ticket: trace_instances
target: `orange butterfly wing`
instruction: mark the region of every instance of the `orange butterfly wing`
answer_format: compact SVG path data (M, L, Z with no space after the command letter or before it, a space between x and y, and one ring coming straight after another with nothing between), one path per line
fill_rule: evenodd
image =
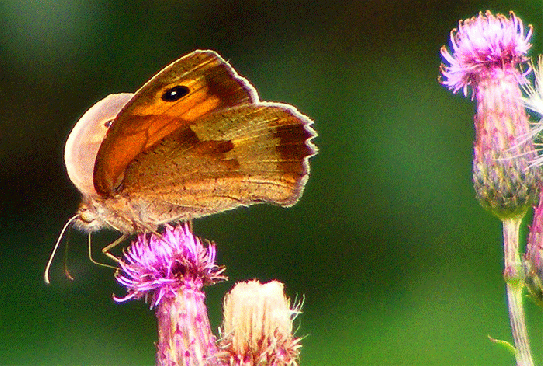
M196 51L183 57L166 67L142 87L119 113L109 129L98 151L94 168L93 181L96 191L102 196L113 196L120 188L127 167L137 155L147 150L178 129L188 126L204 116L215 111L238 105L257 102L258 98L256 92L249 82L237 74L234 69L213 51Z
M295 203L301 195L309 173L308 158L317 152L310 140L317 134L311 127L312 121L291 106L277 103L257 103L243 105L212 113L200 119L198 123L182 127L166 137L158 144L137 156L129 165L125 173L122 193L131 196L132 202L141 207L154 206L153 212L166 217L155 220L171 221L172 217L183 219L199 217L253 203L268 202L289 206Z

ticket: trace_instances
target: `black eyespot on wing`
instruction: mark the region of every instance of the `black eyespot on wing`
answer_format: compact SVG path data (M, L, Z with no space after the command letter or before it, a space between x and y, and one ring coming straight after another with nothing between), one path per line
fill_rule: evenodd
M172 102L176 101L187 95L190 91L188 87L180 85L168 89L163 93L162 98L163 101Z

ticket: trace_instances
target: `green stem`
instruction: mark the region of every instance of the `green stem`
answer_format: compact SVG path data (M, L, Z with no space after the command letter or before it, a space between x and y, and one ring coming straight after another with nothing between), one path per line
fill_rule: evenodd
M509 312L512 333L515 345L517 366L533 366L533 362L530 349L525 321L525 315L523 305L523 284L519 270L520 266L519 247L519 227L523 218L503 219L504 249L504 276L506 284Z

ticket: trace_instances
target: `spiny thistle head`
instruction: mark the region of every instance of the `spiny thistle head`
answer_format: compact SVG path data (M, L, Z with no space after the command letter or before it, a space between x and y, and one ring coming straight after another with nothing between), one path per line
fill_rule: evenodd
M472 96L477 102L477 111L474 118L476 134L474 146L473 175L475 191L479 202L502 220L515 217L522 217L537 199L540 174L538 170L534 170L531 163L537 156L531 137L530 125L522 101L521 85L526 84L526 76L530 69L526 53L530 48L531 26L526 33L522 21L511 12L509 18L500 14L495 16L490 12L460 22L459 27L451 32L451 51L444 46L441 51L445 64L441 66L442 79L441 83L455 93L462 89L465 96L472 89Z
M481 80L501 77L501 73L506 72L510 73L516 77L519 84L526 81L525 77L529 70L523 71L519 67L527 61L527 53L531 47L530 39L532 35L532 29L530 25L526 33L521 19L511 12L509 18L501 14L494 15L488 10L483 16L482 12L478 16L459 22L458 28L452 30L450 35L451 52L444 46L440 49L445 62L440 68L443 76L442 84L456 93L461 89L466 97L469 87L476 89Z
M140 234L135 242L128 248L119 264L119 269L116 275L117 281L128 289L128 294L124 297L114 299L119 302L131 299L144 298L151 301L151 307L155 307L165 298L175 298L180 290L187 289L199 290L205 285L209 285L225 279L223 274L224 269L215 264L216 247L211 243L206 247L200 240L192 234L187 224L183 224L175 227L167 225L163 234Z
M213 365L216 351L216 339L211 330L205 304L205 294L202 289L204 285L208 285L226 279L222 274L223 270L215 264L215 246L211 243L206 246L191 233L188 224L182 224L174 227L167 225L163 234L140 234L124 254L119 263L119 269L116 275L118 282L127 288L128 294L122 298L114 298L119 302L141 298L151 302L151 307L155 308L158 321L158 338L156 360L158 365Z

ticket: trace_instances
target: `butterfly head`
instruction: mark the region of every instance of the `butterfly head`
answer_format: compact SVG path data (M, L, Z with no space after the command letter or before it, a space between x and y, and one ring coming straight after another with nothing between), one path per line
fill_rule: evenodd
M84 199L80 204L73 224L76 229L83 231L88 233L97 231L110 226L109 224L102 219L99 212L99 208L97 207L96 203L91 200Z

